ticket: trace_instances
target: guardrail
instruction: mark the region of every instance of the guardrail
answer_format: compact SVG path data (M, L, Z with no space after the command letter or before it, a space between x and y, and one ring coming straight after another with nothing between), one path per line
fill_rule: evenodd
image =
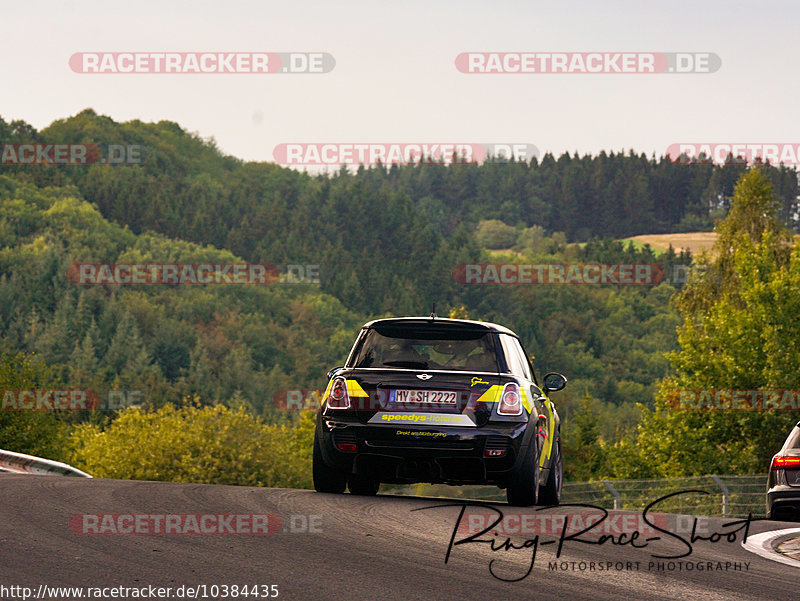
M676 495L659 503L652 511L682 514L730 517L746 517L749 513L756 517L765 515L765 507L767 474L751 475L711 475L661 479L601 480L589 482L567 482L563 484L562 503L585 503L608 509L642 510L651 503L664 496L687 491L699 491ZM407 495L506 502L505 492L493 486L464 486L452 487L444 485L416 484L408 486L387 487L387 492Z
M41 475L55 475L81 477L91 478L92 476L65 463L46 459L30 455L3 450L0 450L0 471L20 474Z

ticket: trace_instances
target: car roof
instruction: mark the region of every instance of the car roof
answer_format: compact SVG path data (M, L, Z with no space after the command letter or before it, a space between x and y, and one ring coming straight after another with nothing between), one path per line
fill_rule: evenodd
M518 338L517 334L505 327L491 322L481 321L420 316L413 317L388 318L373 320L365 324L361 328L371 328L376 325L394 325L401 326L406 324L415 326L424 325L433 325L457 328L470 329L479 329L507 334Z

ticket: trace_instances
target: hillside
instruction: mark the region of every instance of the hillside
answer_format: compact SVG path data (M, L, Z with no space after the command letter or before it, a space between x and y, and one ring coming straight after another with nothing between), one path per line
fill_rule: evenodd
M295 416L272 402L287 390L312 390L325 386L325 371L343 361L362 322L383 315L427 314L435 301L439 313L500 322L517 331L533 356L538 372L562 371L571 382L558 401L567 429L583 398L590 400L599 435L614 441L638 422L635 403L652 404L656 383L670 372L664 353L676 349L679 317L669 305L676 288L667 282L656 286L471 286L454 277L455 266L485 262L608 263L689 263L689 254L654 254L655 245L630 248L610 238L676 228L689 216L708 218L700 199L711 190L725 191L736 166L690 168L630 155L544 157L541 162L377 167L314 177L272 164L241 162L172 123L117 122L88 110L38 131L23 123L0 121L0 139L19 142L93 144L103 152L112 144L140 149L141 163L74 165L0 165L0 336L7 358L23 352L33 358L32 379L37 385L133 391L145 406L192 402L242 407L273 422L295 421ZM75 263L253 263L274 265L282 277L266 286L85 285L67 274ZM318 281L292 283L290 265L319 272ZM783 183L791 173L772 169L770 175Z

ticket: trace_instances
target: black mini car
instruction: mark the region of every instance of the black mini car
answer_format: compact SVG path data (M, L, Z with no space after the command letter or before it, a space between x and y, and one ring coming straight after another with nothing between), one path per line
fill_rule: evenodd
M766 506L768 518L775 520L800 521L800 422L792 430L780 451L773 457L770 468L767 486L767 499Z
M318 492L342 493L347 486L352 494L374 495L381 483L494 484L506 489L508 502L513 505L558 505L561 495L563 466L559 417L547 393L563 389L567 378L557 373L546 374L540 386L518 336L505 327L486 322L437 318L433 316L374 320L364 325L344 366L333 369L317 415L313 454L313 482Z

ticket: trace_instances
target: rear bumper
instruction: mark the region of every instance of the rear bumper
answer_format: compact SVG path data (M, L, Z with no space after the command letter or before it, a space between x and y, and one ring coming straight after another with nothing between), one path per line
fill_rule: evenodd
M767 490L767 515L772 519L787 521L800 521L800 487L785 485L777 485Z
M481 427L429 427L398 425L380 425L338 420L318 414L316 431L325 463L349 474L357 474L374 478L386 483L408 483L421 482L455 484L497 484L503 486L512 470L519 464L530 440L527 423L494 423ZM486 456L487 450L502 451L494 456Z

